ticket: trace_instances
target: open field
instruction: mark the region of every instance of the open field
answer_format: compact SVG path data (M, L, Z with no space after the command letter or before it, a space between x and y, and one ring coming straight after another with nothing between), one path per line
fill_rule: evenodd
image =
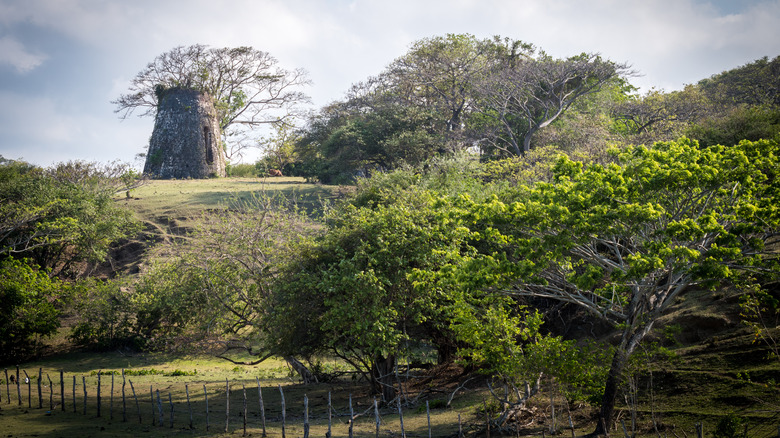
M152 218L165 216L170 217L183 217L199 214L202 210L221 208L240 208L244 202L250 202L259 195L274 197L281 196L309 212L318 212L324 202L332 201L347 192L350 188L305 183L303 178L289 177L268 178L227 178L192 180L151 180L146 184L130 192L130 198L124 198L121 202L136 211L141 217Z

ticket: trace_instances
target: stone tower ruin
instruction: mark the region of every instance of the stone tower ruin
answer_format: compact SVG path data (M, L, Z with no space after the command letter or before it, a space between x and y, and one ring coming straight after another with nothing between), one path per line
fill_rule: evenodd
M212 100L207 94L191 88L176 87L158 90L158 105L155 123L143 172L154 178L169 179L225 177L225 155L220 143L220 130L216 112Z

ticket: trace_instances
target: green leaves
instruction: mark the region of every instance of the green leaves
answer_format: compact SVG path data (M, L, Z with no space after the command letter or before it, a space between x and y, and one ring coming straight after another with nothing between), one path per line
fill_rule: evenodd
M10 257L0 261L0 312L3 316L0 320L0 359L7 361L25 359L27 354L35 351L39 346L40 338L52 335L59 326L59 313L58 306L64 286L57 280L49 277L46 272L31 266L28 260L19 260Z

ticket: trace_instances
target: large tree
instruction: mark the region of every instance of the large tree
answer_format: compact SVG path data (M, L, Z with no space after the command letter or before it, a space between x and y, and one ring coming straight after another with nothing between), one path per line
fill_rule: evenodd
M498 297L537 297L572 303L615 325L620 334L606 383L597 433L602 433L611 425L617 393L628 359L674 300L692 288L714 287L725 282L751 281L755 274L778 276L778 244L780 240L780 215L776 206L780 192L777 176L778 143L769 141L744 142L732 147L715 146L701 149L694 141L684 140L629 148L620 155L619 164L585 166L565 158L556 165L554 182L520 187L511 194L478 204L463 198L464 225L489 228L478 236L482 254L453 272L455 280L467 287L491 291Z
M698 85L712 100L727 106L744 104L754 106L759 106L763 105L776 107L780 106L780 55L770 60L767 56L733 69L728 70L699 81Z
M132 181L132 175L124 165L100 165L95 163L77 162L61 163L46 169L18 161L4 160L0 159L0 259L10 256L29 258L42 267L52 269L54 275L78 276L86 273L84 262L95 263L104 261L112 244L131 235L139 230L139 225L130 212L117 206L113 198L116 192L126 189Z
M489 143L492 147L510 155L522 156L530 150L532 138L536 132L554 122L580 98L598 91L610 80L630 73L628 66L602 59L598 54L587 53L565 59L556 59L541 51L537 56L508 56L479 85L480 100L477 106L485 119L483 140Z
M127 93L115 100L116 110L124 119L138 109L142 111L141 116L155 115L161 91L167 88L178 87L192 88L207 93L212 99L218 114L220 128L224 136L235 134L239 127L249 128L283 122L298 114L298 104L309 102L309 98L299 90L309 83L306 72L301 69L287 70L278 65L278 61L268 53L251 47L213 48L199 44L186 47L180 46L158 56L132 79Z

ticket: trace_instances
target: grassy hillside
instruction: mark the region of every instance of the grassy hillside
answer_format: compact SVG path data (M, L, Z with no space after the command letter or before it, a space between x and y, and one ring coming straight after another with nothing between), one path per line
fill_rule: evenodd
M351 394L355 405L357 436L374 436L372 399L363 383L348 376L315 385L296 385L283 361L271 360L255 366L238 366L208 357L172 357L158 354L66 352L19 366L34 376L40 369L54 381L54 399L59 393L59 369L66 373L66 411L49 410L49 387L45 379L43 409L38 409L37 390L33 382L30 408L26 386L22 386L22 405L18 405L14 386L6 393L6 377L0 374L0 432L5 436L161 436L176 435L201 436L234 436L242 432L242 386L246 387L250 404L249 435L261 436L256 379L261 378L268 411L269 436L281 436L280 384L286 389L288 436L302 436L303 396L310 398L312 436L323 436L327 428L327 394L332 391L334 411L334 436L348 434L348 401ZM629 377L636 394L636 403L627 398L622 405L615 436L623 436L622 425L631 430L631 405L636 407L638 436L695 436L695 423L705 424L705 436L711 436L721 418L731 413L747 421L748 437L777 437L780 417L780 360L769 355L770 349L740 322L738 290L694 291L684 296L656 326L652 339L672 354L659 354L648 342L643 353L650 366L637 368ZM120 262L109 269L127 268L141 260L151 246L185 234L191 217L212 209L240 208L259 194L284 197L314 215L320 214L322 204L344 195L349 188L308 184L297 178L236 179L153 181L117 201L133 209L146 225L146 235L127 244L116 254ZM417 372L418 376L404 391L410 399L418 402L405 415L405 427L410 436L427 436L426 400L432 407L433 436L457 436L459 415L469 436L485 436L485 411L496 407L481 378L473 378L456 392L457 387L475 375L464 375L458 366ZM121 369L156 370L155 374L132 376L145 418L139 425L134 403L128 401L129 422L122 421L119 377L114 391L113 420L108 413L108 380L104 380L103 416L96 418L96 372ZM568 436L568 416L570 411L579 436L592 431L596 408L581 404L567 404L558 396L554 401L557 429ZM536 397L522 420L524 436L540 436L551 427L552 415L549 391ZM176 411L174 428L168 427L169 406L165 397L163 404L166 427L151 426L150 386L172 396ZM89 390L87 415L72 412L71 376L86 377ZM400 419L392 409L382 409L381 436L400 436ZM229 432L225 435L225 379L230 380L232 409ZM212 428L205 432L203 385L208 386ZM189 430L185 388L190 391L195 409L195 430ZM324 368L338 369L341 365L324 357ZM56 343L67 348L64 329ZM440 405L454 393L451 406L445 409ZM780 340L780 333L776 328L771 333ZM592 329L581 328L580 337ZM81 404L82 392L77 392L77 402Z

